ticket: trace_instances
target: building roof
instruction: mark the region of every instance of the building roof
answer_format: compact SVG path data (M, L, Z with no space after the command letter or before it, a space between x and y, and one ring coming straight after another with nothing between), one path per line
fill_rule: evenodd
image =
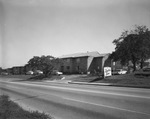
M88 56L95 57L102 57L106 55L108 55L108 53L102 54L98 53L100 52L95 51L93 52L80 53L76 53L67 55L60 56L59 58L71 58L84 57L90 57Z

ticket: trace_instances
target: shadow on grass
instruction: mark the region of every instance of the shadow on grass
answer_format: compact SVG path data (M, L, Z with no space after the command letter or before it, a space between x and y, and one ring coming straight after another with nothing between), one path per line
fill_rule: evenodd
M34 75L26 80L31 81L37 80L35 81L39 80L43 80L48 77L44 76L46 75L40 74L42 75Z
M94 79L88 82L92 83L90 82L96 82L104 79L102 78L104 77L99 77Z

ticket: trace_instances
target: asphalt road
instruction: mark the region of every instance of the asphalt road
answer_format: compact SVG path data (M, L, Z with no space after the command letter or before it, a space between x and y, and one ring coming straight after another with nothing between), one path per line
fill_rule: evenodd
M6 94L10 96L12 100L20 104L24 108L32 110L38 110L42 112L46 112L57 119L150 119L150 89L134 88L115 87L109 86L92 86L86 85L68 84L64 84L45 82L37 82L9 81L1 79L0 82L0 94Z

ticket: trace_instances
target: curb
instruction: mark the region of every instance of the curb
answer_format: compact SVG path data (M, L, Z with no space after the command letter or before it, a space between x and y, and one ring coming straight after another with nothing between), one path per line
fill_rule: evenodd
M113 84L105 83L94 83L82 82L68 82L68 84L74 84L87 85L94 85L107 86L111 86Z

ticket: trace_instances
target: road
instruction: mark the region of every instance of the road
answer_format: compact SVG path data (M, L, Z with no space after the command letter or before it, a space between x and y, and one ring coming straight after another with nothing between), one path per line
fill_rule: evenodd
M86 85L68 84L44 82L35 82L19 81L15 81L3 80L1 77L0 84L0 94L6 94L10 96L12 100L18 103L24 108L32 110L38 110L42 112L48 113L56 119L150 119L150 89L134 88L117 87L107 86L92 86Z

